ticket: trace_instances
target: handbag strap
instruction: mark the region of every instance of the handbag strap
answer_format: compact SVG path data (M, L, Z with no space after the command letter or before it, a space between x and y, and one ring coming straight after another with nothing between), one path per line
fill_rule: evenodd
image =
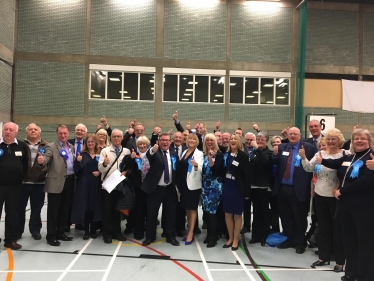
M123 147L122 147L120 152L117 156L115 160L111 165L109 169L107 171L102 180L103 182L104 180L113 166L117 161L123 150Z

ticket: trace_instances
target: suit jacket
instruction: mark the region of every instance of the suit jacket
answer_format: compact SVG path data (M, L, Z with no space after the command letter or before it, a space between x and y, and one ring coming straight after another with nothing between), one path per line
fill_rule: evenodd
M53 193L61 193L63 189L65 182L65 178L67 170L67 166L66 162L63 157L59 153L62 148L58 140L55 141L46 145L44 155L44 161L42 165L47 166L48 172L45 181L44 192ZM75 158L75 150L73 145L69 142L69 146L74 158Z
M75 149L75 138L72 139L68 139L68 142L74 146ZM82 141L81 146L81 150L83 150L83 146L85 141L84 140L83 138L82 140L81 143Z
M239 150L234 160L238 162L238 166L234 166L234 171L233 175L235 176L235 181L237 186L239 190L245 197L249 197L250 196L251 186L250 176L248 170L249 172L249 162L248 157L243 151Z
M152 155L151 156L150 149L148 150L146 155L148 159L150 164L150 168L146 176L145 177L141 186L141 189L148 194L150 194L154 192L161 178L164 171L164 167L163 156L162 150L160 148ZM176 170L172 169L172 186L175 187L176 181ZM176 154L174 152L169 149L170 155L170 157L175 156L177 160L178 159ZM176 161L176 165L178 165L178 161ZM172 189L175 190L175 188Z
M199 143L197 147L201 152L203 149L203 142L201 134L197 133L196 134L198 138L199 142ZM183 126L179 123L174 123L176 128L178 131L183 133L184 131L184 130ZM190 133L192 133L191 130Z
M311 181L313 174L305 171L300 163L299 167L294 166L293 180L293 184L297 199L300 201L309 201L311 194ZM278 166L273 189L274 196L278 194L280 190L288 156L283 155L282 156L283 152L288 152L291 146L289 143L285 143L278 146L278 152L277 156L272 156L272 163ZM315 154L315 147L307 142L301 141L300 140L299 147L304 146L306 157L309 161L313 158Z
M193 156L198 165L198 169L196 172L193 166L191 172L187 172L187 177L186 179L178 178L178 182L184 180L188 181L187 182L187 186L189 190L194 190L201 189L202 187L202 169L203 165L204 157L203 153L199 150L195 149ZM182 154L181 159L185 156L185 155L187 151L186 149Z
M169 149L173 152L175 152L175 146L174 142L172 142ZM181 147L182 145L182 149L181 153L183 153L187 148L187 146L182 144ZM180 156L179 154L178 156Z

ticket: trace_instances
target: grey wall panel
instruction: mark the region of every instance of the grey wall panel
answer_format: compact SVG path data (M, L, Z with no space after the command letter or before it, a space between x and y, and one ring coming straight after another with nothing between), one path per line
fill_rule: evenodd
M9 49L12 50L14 49L14 38L15 16L15 0L1 0L0 3L0 43L2 44Z
M175 111L178 111L180 119L184 121L183 125L190 120L195 120L206 121L210 120L213 121L224 120L224 104L215 104L181 103L163 102L162 107L162 119L172 120L172 116Z
M86 12L86 0L66 1L34 0L19 0L18 31L18 50L32 52L56 53L81 54L85 53Z
M350 124L354 125L358 124L358 113L347 111L337 108L325 108L309 107L305 107L304 110L304 117L306 114L319 113L324 113L329 114L333 113L336 114L335 119L335 124L339 124L341 125L346 124Z
M307 18L306 63L312 65L323 65L346 66L358 66L359 44L359 13L351 11L337 11L329 10L307 9Z
M128 1L121 1L110 0L106 1L92 1L91 18L91 54L98 55L138 57L155 57L156 43L156 1L147 1L141 4L135 3Z
M291 63L292 34L292 8L275 8L264 10L259 10L253 6L249 5L232 5L231 26L231 61L238 61L268 63Z
M202 8L186 7L184 3L169 1L165 1L164 40L164 57L173 59L207 60L222 61L226 60L226 39L227 17L227 4L218 4Z
M274 106L252 105L236 105L230 104L229 109L229 121L252 122L284 122L282 123L290 122L291 120L290 106Z
M118 118L154 118L154 102L148 102L112 100L89 100L89 117L98 117L98 121L103 114L107 117Z
M10 114L11 108L11 93L12 73L12 67L9 66L2 62L0 62L0 112L7 114Z
M18 61L16 68L16 91L15 114L34 115L57 116L84 116L84 74L85 68L84 64L70 63L38 62Z
M374 13L364 13L364 19L363 40L363 65L366 66L370 67L374 67Z

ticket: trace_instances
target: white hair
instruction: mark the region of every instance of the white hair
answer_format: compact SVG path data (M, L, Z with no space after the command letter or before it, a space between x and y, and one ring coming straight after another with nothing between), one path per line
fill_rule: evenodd
M41 128L34 123L30 123L26 128L25 131L26 129L26 133L27 132L30 125L35 125L37 128L40 134L41 132Z
M79 126L80 126L84 128L85 130L85 132L87 132L87 128L84 124L81 123L77 124L77 126L75 128L76 131Z

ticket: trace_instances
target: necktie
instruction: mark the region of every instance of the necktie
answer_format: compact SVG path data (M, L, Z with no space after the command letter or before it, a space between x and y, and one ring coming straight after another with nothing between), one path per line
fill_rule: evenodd
M76 155L79 155L77 154L81 152L81 143L79 140L77 143Z
M314 147L317 148L318 148L317 145L317 140L315 139L314 138L313 143Z
M164 153L163 157L164 167L164 181L167 185L170 181L169 171L169 167L166 151L162 152Z
M120 155L119 154L119 148L115 148L116 156Z
M285 169L283 178L286 180L288 180L290 178L291 164L293 156L292 150L292 146L290 146L289 154L287 160Z

